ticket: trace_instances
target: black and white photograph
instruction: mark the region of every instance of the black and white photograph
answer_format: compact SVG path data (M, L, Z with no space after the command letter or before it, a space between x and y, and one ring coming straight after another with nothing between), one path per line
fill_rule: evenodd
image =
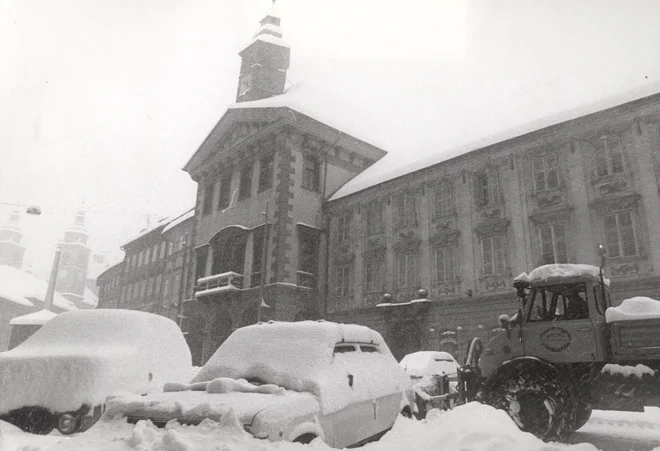
M293 451L361 448L367 451L660 451L660 1L650 0L5 0L0 3L0 451Z

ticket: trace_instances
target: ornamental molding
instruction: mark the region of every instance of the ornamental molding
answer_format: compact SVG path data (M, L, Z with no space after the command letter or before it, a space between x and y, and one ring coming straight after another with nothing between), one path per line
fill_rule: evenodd
M560 189L553 189L555 190L550 190L533 193L530 197L531 197L536 201L538 208L546 208L554 206L565 202L565 193Z
M429 238L429 243L434 246L455 246L460 235L460 231L455 229L443 229L438 231L434 235Z
M495 220L482 223L478 225L474 228L474 231L481 239L502 234L506 232L510 224L510 220L504 218L500 218Z
M393 247L395 252L400 253L416 252L420 248L421 240L416 234L413 230L397 232L397 241Z
M600 214L606 214L629 210L637 209L641 195L633 192L634 193L622 193L615 195L604 197L599 197L590 203L590 207Z
M574 209L571 205L563 204L550 209L542 210L537 210L528 216L536 226L543 225L550 223L569 221L568 220Z

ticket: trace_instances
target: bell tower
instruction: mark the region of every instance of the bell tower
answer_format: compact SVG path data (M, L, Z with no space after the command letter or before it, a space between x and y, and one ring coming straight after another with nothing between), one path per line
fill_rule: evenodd
M91 250L87 243L89 235L85 226L85 217L84 212L79 211L76 216L74 223L67 228L64 235L64 240L59 244L61 251L61 255L56 286L57 291L72 302L79 308L84 308L83 302L85 286Z
M236 102L242 102L263 99L284 93L286 75L290 61L290 49L288 44L283 40L280 25L280 16L273 2L272 6L260 22L261 26L251 42L239 54L242 58Z
M0 230L0 265L6 265L14 267L20 270L23 264L23 259L26 247L21 244L23 234L19 225L19 210L13 210L8 221Z

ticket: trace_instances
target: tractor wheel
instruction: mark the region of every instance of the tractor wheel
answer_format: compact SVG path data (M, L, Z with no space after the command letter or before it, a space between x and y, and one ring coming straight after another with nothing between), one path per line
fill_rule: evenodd
M484 402L496 408L505 410L521 430L532 433L543 440L563 440L571 431L571 420L574 415L575 404L571 397L572 391L568 385L564 383L558 373L552 365L536 360L521 359L520 361L512 361L496 371L486 383L481 395Z
M592 413L592 409L590 404L579 401L577 400L575 410L575 415L572 427L571 428L571 432L577 431L579 429L587 423Z

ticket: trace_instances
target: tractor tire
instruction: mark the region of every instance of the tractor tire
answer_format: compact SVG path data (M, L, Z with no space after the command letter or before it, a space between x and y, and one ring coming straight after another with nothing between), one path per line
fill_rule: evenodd
M487 404L499 409L506 411L521 430L531 433L545 441L553 440L562 441L572 430L576 404L572 399L573 391L571 385L566 383L554 366L536 359L521 358L513 360L503 365L489 378L480 394L481 399Z
M573 422L570 433L576 431L585 425L589 420L592 413L592 409L590 404L579 401L576 402L575 413Z

